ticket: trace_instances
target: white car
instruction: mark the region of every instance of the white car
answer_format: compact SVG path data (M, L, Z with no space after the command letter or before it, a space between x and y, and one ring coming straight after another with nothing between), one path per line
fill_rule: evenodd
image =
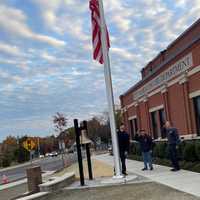
M45 156L44 155L40 155L39 158L44 158Z
M57 152L53 152L49 155L52 157L57 157L58 155L58 153Z
M45 157L49 157L50 155L50 153L46 153L45 156Z

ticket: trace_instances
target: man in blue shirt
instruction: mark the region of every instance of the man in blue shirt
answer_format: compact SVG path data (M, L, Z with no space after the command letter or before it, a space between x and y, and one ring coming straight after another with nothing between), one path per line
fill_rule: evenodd
M179 163L178 160L178 154L177 152L178 146L180 142L179 133L178 135L178 131L174 126L173 128L171 124L168 120L165 125L167 136L168 142L168 146L170 158L172 163L173 169L170 170L173 171L179 171L180 169Z

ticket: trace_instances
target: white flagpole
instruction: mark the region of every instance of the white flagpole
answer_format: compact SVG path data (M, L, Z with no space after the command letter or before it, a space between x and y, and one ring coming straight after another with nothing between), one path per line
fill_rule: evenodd
M115 174L114 178L122 178L120 163L119 149L118 140L116 129L115 116L114 100L113 93L112 82L110 66L110 62L108 53L107 44L107 35L105 21L103 5L103 1L101 0L99 0L100 19L101 23L101 40L103 55L104 65L104 69L106 86L107 98L108 99L109 115L110 123L112 140L113 152L114 158Z

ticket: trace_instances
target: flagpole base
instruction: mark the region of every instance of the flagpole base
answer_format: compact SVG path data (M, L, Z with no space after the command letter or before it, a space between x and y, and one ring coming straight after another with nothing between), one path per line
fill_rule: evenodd
M126 176L120 175L115 175L111 178L114 179L122 179Z
M139 177L135 175L124 176L122 175L116 176L116 175L112 177L104 180L100 182L103 184L112 184L110 185L115 184L124 184L128 182L134 181Z

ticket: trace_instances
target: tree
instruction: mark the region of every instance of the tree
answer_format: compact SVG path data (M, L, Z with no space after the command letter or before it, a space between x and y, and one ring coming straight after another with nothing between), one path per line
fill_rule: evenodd
M122 122L122 114L120 109L116 109L115 111L115 115L116 125L117 129L119 129L120 125Z
M55 116L53 116L53 121L55 129L55 131L59 134L65 130L67 125L67 118L62 114L58 112L57 112Z
M94 117L90 120L88 120L88 137L96 144L97 139L99 138L105 143L110 143L111 141L111 133L110 129L109 116L108 112L104 112L101 116L96 116ZM115 116L116 124L116 128L119 129L121 122L122 124L122 118L121 111L119 108L115 110Z
M17 157L18 158L15 152L17 151L18 147L18 143L16 138L12 136L9 136L3 141L2 146L2 152L5 158L5 160L4 158L6 164L5 163L5 167L7 165L8 166L10 165L12 161L17 161Z
M100 136L100 132L99 131L101 127L101 125L98 118L96 117L94 117L90 120L88 120L88 136L95 144L97 140Z
M18 159L18 162L21 163L25 162L29 160L30 160L30 152L26 150L23 146L23 142L27 140L28 137L26 136L22 136L22 137L18 139L19 146L16 152L15 152Z
M120 109L116 109L115 112L115 116L116 128L119 129L120 125L122 122L122 114ZM109 113L108 112L104 112L103 115L102 119L105 121L107 121L109 124Z
M17 148L17 139L16 138L12 136L8 136L3 142L2 146L2 150L3 152L7 152L7 153L11 152L15 149Z

